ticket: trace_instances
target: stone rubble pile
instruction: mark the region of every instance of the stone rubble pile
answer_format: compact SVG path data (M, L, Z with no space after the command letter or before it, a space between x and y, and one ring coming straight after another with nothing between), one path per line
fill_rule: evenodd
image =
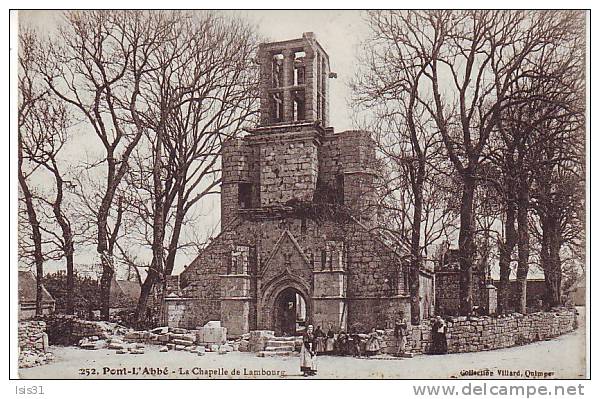
M186 351L192 353L196 353L201 356L208 352L215 352L219 354L225 354L239 349L239 342L233 341L227 341L226 329L220 326L220 322L213 321L194 330L189 330L181 328L160 327L147 331L127 329L120 327L115 327L100 334L87 336L79 340L77 344L81 349L91 350L104 349L115 350L117 354L143 354L146 345L153 345L160 346L159 352L180 351ZM97 329L88 329L87 334L96 333Z

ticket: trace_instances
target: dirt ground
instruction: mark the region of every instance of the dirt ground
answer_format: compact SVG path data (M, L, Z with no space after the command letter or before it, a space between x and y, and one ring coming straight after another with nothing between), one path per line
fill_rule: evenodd
M534 343L524 346L485 352L441 355L437 356L427 355L418 356L411 359L358 359L349 357L323 356L318 357L318 375L314 378L343 379L354 378L369 379L390 378L407 379L430 378L434 379L453 378L559 378L568 379L585 378L585 356L586 350L584 308L580 312L580 322L578 330L552 340ZM51 364L20 370L19 377L27 379L68 379L166 378L170 379L179 378L303 378L299 371L299 357L258 358L254 353L231 352L224 355L209 352L202 357L192 353L175 351L164 353L159 352L159 347L147 346L145 354L139 355L128 354L120 355L111 350L90 351L72 347L52 347L56 360Z

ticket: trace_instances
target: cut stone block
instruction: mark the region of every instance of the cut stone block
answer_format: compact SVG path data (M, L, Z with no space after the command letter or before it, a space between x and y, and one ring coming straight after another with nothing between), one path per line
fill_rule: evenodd
M191 346L195 343L192 341L185 340L179 339L175 339L172 341L175 345L186 346Z
M197 330L196 335L196 342L200 343L215 344L224 344L227 340L227 329L224 327L202 327Z
M163 327L158 327L151 330L152 333L157 334L165 334L169 333L169 327L165 326Z

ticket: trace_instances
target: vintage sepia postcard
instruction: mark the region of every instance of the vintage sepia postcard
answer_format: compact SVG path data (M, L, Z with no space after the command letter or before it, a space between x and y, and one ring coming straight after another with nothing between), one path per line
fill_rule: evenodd
M16 159L10 190L19 191L14 223L18 226L18 263L10 267L18 291L15 362L19 379L519 379L532 380L589 378L589 283L586 263L588 11L575 10L25 10L11 12L15 126L10 149Z

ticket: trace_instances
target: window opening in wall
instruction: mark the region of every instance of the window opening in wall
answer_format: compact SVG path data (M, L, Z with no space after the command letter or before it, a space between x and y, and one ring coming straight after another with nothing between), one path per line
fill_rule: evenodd
M273 122L279 122L283 121L283 96L281 92L275 92L277 93L272 93L271 98L271 118Z
M228 269L228 274L248 274L249 269L250 247L246 245L237 245L232 249L231 256L231 266L229 271Z
M321 83L320 87L322 92L324 96L325 95L326 89L326 80L327 76L326 71L326 62L324 58L322 56L321 61L321 72L319 76L319 79L321 79Z
M335 193L335 199L334 197L335 204L342 205L344 204L344 176L342 173L338 173L336 176Z
M283 54L274 54L272 60L272 83L273 87L281 87L283 84Z
M315 61L317 66L316 80L317 92L320 93L321 91L321 78L320 80L321 72L321 57L319 53L318 54L317 52Z
M317 119L320 120L321 118L322 113L321 110L321 106L322 102L321 95L320 93L317 93Z
M304 51L299 51L294 54L294 85L301 85L305 84L305 55L306 55Z
M317 109L318 119L323 120L325 119L326 111L326 86L327 82L326 81L327 75L326 71L327 67L325 58L321 56L317 60L318 64L317 65Z
M397 295L399 294L399 290L398 283L399 282L398 275L398 269L395 269L392 273L390 277L389 285L390 289L390 295Z
M305 93L303 90L293 91L293 121L300 121L305 119Z
M239 183L238 187L239 189L239 209L247 209L252 207L252 187L251 183Z
M324 269L326 268L330 270L341 270L345 269L344 260L344 241L326 241L326 249L325 264L321 267Z
M233 266L233 258L229 259L229 262L227 262L227 270L226 274L228 275L232 274Z

